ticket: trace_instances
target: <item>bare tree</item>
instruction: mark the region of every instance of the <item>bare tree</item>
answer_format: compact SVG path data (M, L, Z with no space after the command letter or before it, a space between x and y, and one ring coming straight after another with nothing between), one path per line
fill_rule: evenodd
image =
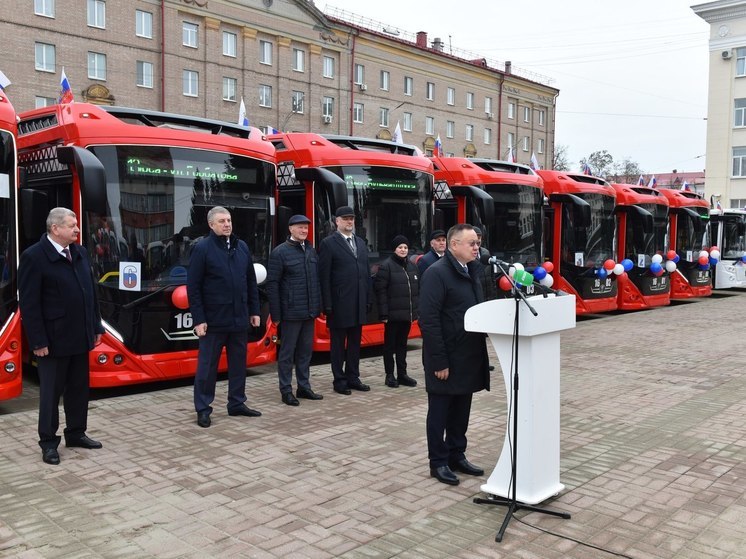
M644 174L644 173L637 162L633 161L627 156L623 160L614 164L612 170L612 174L606 178L612 182L614 182L625 184L636 184L640 176Z
M566 145L556 144L553 155L552 165L552 169L558 171L566 171L570 170L567 152L568 152L568 148Z
M598 177L605 178L610 174L611 174L614 162L613 157L607 150L592 152L588 158L581 158L580 163L581 167L587 164L591 170L591 174Z

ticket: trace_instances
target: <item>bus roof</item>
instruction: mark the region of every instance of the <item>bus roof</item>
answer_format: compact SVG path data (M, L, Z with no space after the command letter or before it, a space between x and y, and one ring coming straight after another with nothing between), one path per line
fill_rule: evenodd
M628 206L639 204L656 204L669 206L668 199L657 189L642 185L637 185L618 183L611 183L612 188L614 188L616 195L617 205Z
M601 178L579 173L568 173L563 171L543 170L538 170L537 173L543 179L545 194L554 194L593 193L602 194L615 197L615 191L608 182Z
M662 189L658 190L668 199L671 208L690 207L702 207L709 208L709 204L707 202L702 196L691 191L684 191L672 189Z
M460 157L441 157L433 156L432 159L434 167L436 180L445 180L449 186L462 186L492 184L518 184L543 188L542 178L527 166L497 160L464 158Z
M389 141L360 137L336 135L322 135L311 133L283 133L270 135L268 139L276 148L278 162L293 160L295 168L342 165L370 164L384 166L395 166L424 171L433 174L432 162L415 146L400 144Z
M86 103L73 103L62 105L54 105L21 113L18 129L20 145L29 145L55 142L61 140L74 141L83 146L95 144L132 144L173 145L183 147L208 147L215 150L218 146L225 146L226 151L238 149L250 152L261 158L273 158L274 149L258 129L250 129L234 124L219 121L142 109L111 106L103 107Z

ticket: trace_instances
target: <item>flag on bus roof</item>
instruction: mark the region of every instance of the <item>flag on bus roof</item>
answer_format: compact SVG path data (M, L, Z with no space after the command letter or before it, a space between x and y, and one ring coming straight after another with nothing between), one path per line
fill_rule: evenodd
M592 172L590 167L587 163L583 163L582 168L582 173L585 175L592 175Z
M11 82L7 77L1 70L0 72L0 90L4 90L7 86L11 85Z
M648 184L648 187L655 188L653 189L657 188L657 180L655 176L653 175L650 180Z
M682 191L690 191L691 189L687 181L685 180L682 185L680 189Z
M433 151L433 155L440 157L443 155L442 148L442 144L439 134L436 138Z
M270 126L269 128L268 126L268 133L271 134L277 134L281 132L277 129L274 129L276 128Z
M60 104L72 103L74 99L70 84L66 75L64 67L62 69L60 85L60 92L58 102Z
M540 166L537 158L536 157L535 152L532 152L531 158L530 161L530 167L535 171L540 169Z
M639 178L637 183L639 186L643 186L645 185L645 181L643 175L641 174Z
M238 120L238 124L249 128L249 120L246 113L246 109L243 97L242 96L240 103Z
M397 121L393 136L392 137L392 141L398 144L403 144L403 138L399 120Z
M716 209L722 213L722 208L723 210L721 203L719 199L716 203Z
M515 160L513 151L514 151L512 146L508 148L508 152L507 161L510 163L515 163Z

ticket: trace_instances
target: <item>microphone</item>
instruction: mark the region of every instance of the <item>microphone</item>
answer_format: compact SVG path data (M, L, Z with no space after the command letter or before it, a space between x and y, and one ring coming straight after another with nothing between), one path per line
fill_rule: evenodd
M499 259L495 256L491 256L486 253L480 256L480 262L485 265L496 265L505 267L509 267L512 265L509 263Z

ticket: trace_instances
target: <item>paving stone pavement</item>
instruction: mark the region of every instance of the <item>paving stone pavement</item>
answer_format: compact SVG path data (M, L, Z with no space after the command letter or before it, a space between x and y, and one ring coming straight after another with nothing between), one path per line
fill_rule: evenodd
M292 408L281 404L274 367L252 370L247 383L250 404L263 412L262 418L231 418L225 413L226 381L220 380L212 428L197 427L188 383L172 383L153 390L141 386L91 401L88 434L104 443L102 451L60 448L61 466L43 465L36 441L36 413L32 383L22 400L0 404L0 556L26 558L349 558L514 558L529 559L630 557L635 559L702 558L746 558L746 377L742 360L746 292L716 292L716 296L647 311L581 319L575 329L562 333L561 440L561 480L567 488L545 506L573 514L569 521L521 510L511 522L502 543L493 541L505 510L472 503L486 479L463 476L459 487L444 486L428 476L424 430L426 404L419 341L412 341L409 356L410 374L421 381L417 388L385 388L379 351L369 352L362 363L362 379L372 385L371 393L333 394L328 364L320 359L312 368L312 384L326 399ZM493 391L476 394L469 432L469 459L491 471L501 448L505 429L505 394L499 369L493 375Z

